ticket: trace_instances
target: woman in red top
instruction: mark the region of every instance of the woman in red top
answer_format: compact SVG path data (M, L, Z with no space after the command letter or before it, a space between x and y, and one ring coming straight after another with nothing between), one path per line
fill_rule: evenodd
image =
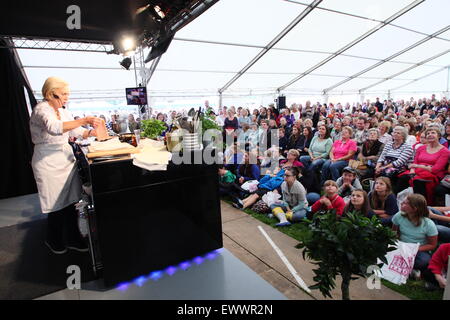
M324 189L325 195L320 198L319 200L314 203L311 209L311 213L315 213L320 210L330 210L335 209L338 216L342 216L345 207L345 203L342 197L338 196L338 187L336 182L332 180L327 180L324 184Z
M415 155L413 164L409 165L410 173L413 177L410 181L410 185L413 186L415 180L424 181L425 179L425 187L426 197L428 205L434 205L434 190L443 178L445 175L449 157L449 150L439 143L441 135L438 129L433 127L426 129L425 134L428 144L418 148Z
M298 150L294 149L292 149L288 151L287 156L287 160L282 160L280 163L280 167L283 169L290 167L303 167L303 164L299 161L298 160L300 154Z

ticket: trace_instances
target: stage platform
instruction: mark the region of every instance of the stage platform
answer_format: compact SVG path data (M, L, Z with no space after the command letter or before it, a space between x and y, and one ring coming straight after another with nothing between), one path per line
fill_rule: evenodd
M0 285L0 299L84 300L124 300L128 299L147 300L283 300L287 298L242 262L225 249L220 249L217 253L206 258L193 261L183 267L161 272L158 276L145 279L139 285L134 282L116 289L104 288L102 279L81 283L81 290L69 290L62 287L65 274L65 267L74 259L80 257L63 257L50 254L43 244L44 239L40 239L45 235L45 215L41 214L39 202L37 194L0 200L0 239L3 235L10 243L0 246L0 257L7 257L4 265L0 265L6 272L2 274L3 281ZM44 277L51 273L46 271L56 260L61 269L61 278L48 280ZM35 263L34 269L40 270L36 279L24 267L32 264L23 262L31 260ZM85 268L88 255L82 258ZM82 274L80 278L85 279L91 277ZM39 295L39 292L52 292L52 293ZM42 264L42 268L35 267Z

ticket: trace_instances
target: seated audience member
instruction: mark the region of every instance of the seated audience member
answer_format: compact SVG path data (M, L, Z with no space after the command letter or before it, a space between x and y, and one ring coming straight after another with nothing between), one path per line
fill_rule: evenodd
M252 123L249 130L248 141L249 145L249 149L253 149L257 147L258 146L259 138L259 131L258 126L256 123Z
M287 145L287 149L286 149L284 154L286 157L288 151L292 149L297 149L299 145L301 136L301 132L297 127L293 127L292 130L291 136L289 137Z
M379 123L378 128L380 130L380 134L379 141L385 145L392 141L392 137L389 133L391 127L391 123L388 121L381 121L383 122Z
M368 131L366 128L366 124L367 120L365 117L361 116L357 118L356 119L356 129L354 133L354 139L356 142L358 147L362 146L363 143L367 140L368 136Z
M394 128L392 136L392 142L389 142L384 148L382 152L375 168L375 176L386 176L390 178L393 185L397 184L397 176L405 171L409 163L412 162L413 156L413 151L411 146L406 143L407 131L404 127L398 126ZM396 194L400 191L397 187Z
M238 165L242 163L244 155L243 153L238 146L237 142L235 142L232 146L228 147L224 154L225 158L225 168L230 171L234 174L236 174L236 170Z
M393 230L399 232L399 240L408 243L419 243L420 245L419 250L416 256L414 264L414 269L418 270L422 273L427 269L431 256L431 252L436 248L438 239L438 232L436 227L432 220L428 218L429 212L425 197L419 194L409 194L401 204L400 212L396 213L392 218Z
M351 139L354 130L347 126L342 129L342 139L334 142L329 156L330 159L325 161L322 167L322 174L321 181L324 182L330 178L335 181L340 177L341 171L344 167L348 166L349 160L353 158L357 150L357 146L355 141Z
M226 169L223 165L219 165L218 171L219 177L219 192L221 196L226 195L228 195L231 188L231 184L235 183L236 177L231 171L230 171Z
M236 207L236 208L243 209L247 208L251 206L255 203L267 193L276 189L280 187L284 180L284 176L285 170L283 169L277 168L273 174L268 174L263 177L260 181L257 190L244 199L236 199L236 202L232 205Z
M436 202L440 205L443 205L445 202L445 197L446 195L450 195L450 158L447 167L447 175L442 179L440 184L436 187L435 192L435 198Z
M283 128L279 128L278 131L279 144L280 154L286 154L286 151L288 151L288 138L286 135L285 129Z
M313 136L311 128L307 127L305 127L304 129L303 127L303 132L297 145L296 149L300 152L300 156L303 156L308 155L308 151L310 146L310 144L313 138Z
M286 121L288 126L292 126L294 124L295 118L295 117L291 112L289 108L285 108L281 114L280 115L280 124L283 117Z
M280 166L281 168L294 167L303 167L303 165L302 163L298 161L299 154L298 150L294 149L292 149L288 151L287 155L287 159L283 160L280 162Z
M228 145L232 144L231 143L237 135L237 131L239 127L239 125L238 118L235 117L235 113L231 110L228 110L228 117L224 119L224 123L223 130L224 128L223 134L224 142Z
M350 197L354 189L362 189L362 186L357 176L357 174L356 170L350 167L345 167L343 170L342 175L336 182L338 186L338 193L344 200L347 204L349 200L350 202Z
M417 143L416 136L416 132L415 127L416 129L415 121L411 120L407 120L404 124L404 126L408 131L408 136L406 140L406 143L411 144L409 145L413 146Z
M335 181L331 180L327 180L323 185L325 195L323 196L311 206L311 213L315 213L321 210L336 210L336 214L339 216L342 216L345 205L344 201L338 194L338 187Z
M433 255L429 263L428 267L425 271L423 275L426 282L424 287L428 290L434 290L440 287L440 288L444 289L447 284L447 280L449 275L447 274L448 268L448 264L450 253L450 243L444 243L446 244L441 244L437 250Z
M253 157L250 160L250 155L249 151L244 153L243 163L238 165L237 170L237 180L241 186L244 182L251 180L259 180L260 178L260 169L257 163L257 159Z
M374 188L369 194L370 206L374 214L376 214L380 218L383 225L390 226L392 218L399 210L396 196L392 192L392 187L390 179L386 177L378 177L375 181Z
M271 205L271 209L273 213L280 221L276 226L285 226L290 225L289 221L293 222L297 222L304 218L307 212L306 209L307 205L306 196L306 191L304 187L297 179L297 175L299 174L299 170L295 167L291 167L286 169L284 176L284 181L281 185L282 197L282 201L276 203Z
M361 189L354 189L351 193L350 199L349 201L345 207L343 212L343 216L344 216L348 213L357 213L363 216L368 217L372 216L374 214L373 213L370 207L368 195L367 195L366 191L365 191Z
M409 165L410 173L413 177L410 181L410 185L415 187L415 192L425 191L428 205L434 205L434 191L446 174L450 154L449 150L439 143L440 133L435 127L426 129L425 133L427 141L427 145L419 147L416 152L413 163ZM425 182L425 190L416 190L416 181L420 181Z
M321 191L319 182L315 173L302 167L297 167L298 170L299 168L299 173L297 178L300 183L304 186L307 192L306 197L307 200L309 205L310 206L320 199L320 193Z
M445 243L450 243L450 207L429 207L429 218L433 220L436 225L438 232L439 241Z
M261 152L263 152L271 148L272 146L272 131L269 127L269 121L267 120L262 120L261 123L258 135L259 140L258 141L258 145Z
M362 167L356 169L360 176L366 178L373 177L375 171L375 167L378 160L383 150L384 146L378 139L379 137L379 133L378 129L373 128L368 130L368 139L363 143L361 152L358 155L358 160L362 162Z
M280 130L281 128L285 130L285 133L286 137L290 137L292 129L292 125L288 125L286 120L285 118L281 118L280 121L280 123L278 127Z
M244 124L250 125L251 123L251 118L249 116L248 110L246 109L242 109L240 112L240 116L238 118L239 127L243 127L243 123Z
M249 143L250 127L247 123L243 123L242 126L242 131L241 129L237 137L237 139L238 147L242 150L248 150L249 146Z
M444 145L444 147L445 147L450 150L450 120L447 120L447 124L446 122L445 127L443 138L442 136L440 143Z
M413 150L414 152L417 151L418 148L427 144L427 140L425 134L426 128L419 133L419 141L416 142L413 146Z
M333 144L331 139L329 136L329 129L324 125L318 126L318 136L314 137L311 142L308 151L309 156L301 156L300 160L307 169L312 171L316 172L321 169L323 164L328 158Z
M341 120L337 119L334 119L333 124L334 127L333 128L331 132L330 137L331 137L333 142L339 140L341 140L342 136L342 124Z

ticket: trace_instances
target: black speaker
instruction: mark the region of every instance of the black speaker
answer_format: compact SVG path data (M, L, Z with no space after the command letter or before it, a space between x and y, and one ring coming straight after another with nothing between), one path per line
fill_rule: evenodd
M277 106L278 110L285 108L286 108L286 97L284 96L279 96L277 99Z

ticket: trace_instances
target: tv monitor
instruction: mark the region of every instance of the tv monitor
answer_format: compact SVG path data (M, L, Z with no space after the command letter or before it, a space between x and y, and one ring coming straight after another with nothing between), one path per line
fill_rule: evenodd
M146 87L137 87L135 88L126 88L126 93L127 105L147 105L147 94Z

